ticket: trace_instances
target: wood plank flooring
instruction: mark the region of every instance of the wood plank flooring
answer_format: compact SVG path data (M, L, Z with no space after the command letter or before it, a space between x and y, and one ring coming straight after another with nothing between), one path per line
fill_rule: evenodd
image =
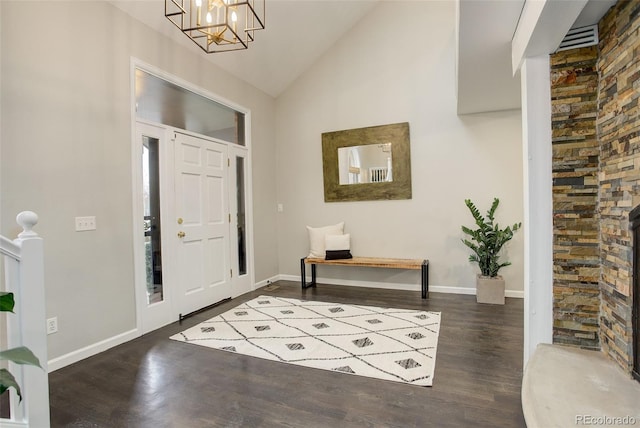
M419 292L325 285L320 284L314 289L301 290L298 282L279 281L271 291L260 289L174 324L50 374L51 421L53 427L177 427L181 428L222 427L525 427L520 400L522 371L523 303L521 299L507 299L504 306L482 305L475 303L475 296L430 293L430 300L422 300ZM274 362L169 340L170 336L260 295L270 295L345 303L441 311L442 316L433 387L420 387Z

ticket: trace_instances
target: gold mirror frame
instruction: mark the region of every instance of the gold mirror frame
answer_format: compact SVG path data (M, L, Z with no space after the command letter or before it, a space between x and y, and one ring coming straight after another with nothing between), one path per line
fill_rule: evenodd
M408 122L339 131L322 133L322 144L325 202L365 201L372 200L389 200L412 199L411 178L410 135ZM391 143L393 181L387 182L339 185L338 148L385 143Z

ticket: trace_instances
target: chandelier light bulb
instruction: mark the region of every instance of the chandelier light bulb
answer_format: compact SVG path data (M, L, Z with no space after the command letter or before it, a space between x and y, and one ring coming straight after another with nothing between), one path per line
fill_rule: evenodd
M207 23L210 24L212 23L212 16L210 12L207 12L206 19Z
M232 22L236 22L237 20L237 15L235 11L233 11L231 16Z
M202 3L202 0L195 0L195 3L196 7L201 7Z

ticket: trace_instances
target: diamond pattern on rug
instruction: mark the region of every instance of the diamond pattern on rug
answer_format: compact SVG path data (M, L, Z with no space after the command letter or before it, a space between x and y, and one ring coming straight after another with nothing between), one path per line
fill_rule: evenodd
M296 350L300 350L305 349L304 345L300 343L293 343L285 345L289 348L289 349L294 351Z
M432 386L441 315L437 312L419 311L301 300L268 296L260 296L222 314L175 335L170 339L281 362L423 386Z
M416 340L424 338L425 336L418 332L413 332L406 335L412 339Z
M368 337L363 338L351 341L358 347L361 348L367 347L365 346L370 346L374 344Z
M406 369L416 368L421 366L419 363L414 360L410 358L404 360L396 361L397 364Z
M348 366L343 366L341 367L337 367L332 370L339 371L347 373L355 374L355 372Z

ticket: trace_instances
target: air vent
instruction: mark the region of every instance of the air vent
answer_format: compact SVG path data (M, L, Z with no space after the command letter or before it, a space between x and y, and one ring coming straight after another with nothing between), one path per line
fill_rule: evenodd
M560 51L590 46L598 44L598 29L597 25L592 25L583 27L570 29L569 31L562 41L557 51Z

